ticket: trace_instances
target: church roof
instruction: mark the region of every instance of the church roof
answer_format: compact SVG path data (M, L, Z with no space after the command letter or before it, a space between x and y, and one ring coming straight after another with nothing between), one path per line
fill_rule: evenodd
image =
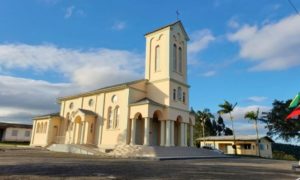
M141 99L135 102L130 104L131 105L133 106L136 105L150 104L164 107L165 106L152 100L146 97L146 98Z
M166 25L153 30L154 31L151 31L145 34L145 36L149 35L150 34L163 29L169 27L176 25L174 24L179 24L179 25L182 29L186 37L187 42L189 39L189 37L184 28L181 21L179 20L177 21L176 21Z
M89 115L96 116L98 115L94 112L89 110L81 109L82 108L78 109L80 111L86 115Z
M60 113L58 112L54 113L52 113L43 115L35 116L33 119L33 120L42 119L54 117L60 116Z
M126 88L130 85L145 81L148 81L145 79L141 79L139 80L138 80L122 83L109 86L108 86L91 91L86 92L73 95L63 97L59 97L58 100L58 101L70 99L82 96L86 96L91 95L98 93L105 92L117 89L122 89Z

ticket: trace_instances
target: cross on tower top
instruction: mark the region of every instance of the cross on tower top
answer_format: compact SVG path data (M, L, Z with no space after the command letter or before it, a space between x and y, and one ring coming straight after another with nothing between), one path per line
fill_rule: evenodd
M179 16L180 14L178 8L176 11L176 19L179 20Z

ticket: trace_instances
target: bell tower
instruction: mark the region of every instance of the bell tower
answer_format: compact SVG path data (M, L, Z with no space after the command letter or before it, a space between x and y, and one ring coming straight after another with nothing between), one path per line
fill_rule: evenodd
M145 79L149 79L149 82L165 79L173 79L182 83L186 83L187 77L187 42L189 38L182 25L181 21L177 21L177 22L164 26L146 34L146 52L145 75Z
M146 39L146 50L145 77L148 81L148 90L150 93L149 97L157 102L167 105L172 106L176 106L177 108L186 109L188 106L188 100L187 96L189 87L187 84L187 42L189 38L180 20L175 22L167 25L150 32L145 35ZM152 91L156 92L155 94L151 94Z

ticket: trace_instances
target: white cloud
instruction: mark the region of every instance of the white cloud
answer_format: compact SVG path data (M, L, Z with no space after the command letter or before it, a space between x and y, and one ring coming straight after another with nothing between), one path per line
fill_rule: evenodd
M233 29L239 28L240 26L239 22L236 20L236 17L234 17L230 19L227 23L228 26Z
M257 111L258 107L260 111L260 115L262 111L263 112L268 112L271 108L272 107L264 106L256 105L252 105L250 106L246 106L244 107L238 106L237 105L232 113L232 115L234 119L234 121L245 121L244 115L245 117L246 112L253 111ZM225 119L228 119L229 121L229 114L224 114L221 116Z
M142 73L144 69L144 58L139 54L122 50L100 49L93 49L85 51L79 50L59 48L52 45L39 45L35 46L24 44L6 44L4 45L0 45L0 67L5 70L30 69L43 72L48 71L53 71L61 73L66 77L70 79L71 83L85 89L90 89L122 82L137 79L142 77Z
M254 96L247 98L246 101L257 103L262 102L268 99L267 97L259 96Z
M216 75L217 72L213 70L209 71L208 71L202 74L202 76L206 77L210 77Z
M206 29L202 30L201 30L193 32L190 37L191 37L191 40L189 44L188 45L188 53L191 54L196 54L200 52L200 51L204 49L212 42L216 39L213 35L210 30Z
M240 44L240 56L246 60L256 63L257 64L249 69L256 71L271 70L282 70L286 69L300 65L300 50L300 16L295 15L284 18L275 23L271 23L261 26L263 27L245 25L236 32L228 36L229 40Z
M261 112L266 112L270 111L271 107L266 106L252 105L251 106L247 106L243 107L239 106L235 107L234 112L233 110L232 115L234 119L233 121L236 134L250 135L256 133L254 127L253 122L250 121L244 118L246 112L253 111L257 111L258 107L260 111L260 116L261 114ZM224 118L224 121L227 127L231 128L232 126L230 119L229 114L222 114L224 115L220 115ZM258 124L259 128L259 133L265 135L267 131L265 128L265 124L261 123Z
M132 52L120 50L103 49L79 50L61 48L51 45L38 45L34 46L25 44L2 44L0 47L0 69L12 75L18 70L29 71L32 73L45 73L54 72L62 75L69 80L69 83L51 83L44 81L6 76L0 75L0 121L31 122L31 118L36 115L58 111L58 107L56 103L56 98L62 96L102 87L109 85L142 78L142 73L144 69L144 58L140 54Z
M125 29L127 25L126 22L120 21L116 22L115 22L112 27L113 30L115 30L119 31Z
M19 78L7 76L0 76L0 121L17 122L21 122L30 123L33 116L47 113L52 112L58 111L58 107L56 103L56 97L60 96L70 88L70 84L60 83L50 83L45 81L28 79L23 78Z
M75 6L69 6L68 8L67 6L64 17L66 19L70 18L73 14L73 12L75 8Z

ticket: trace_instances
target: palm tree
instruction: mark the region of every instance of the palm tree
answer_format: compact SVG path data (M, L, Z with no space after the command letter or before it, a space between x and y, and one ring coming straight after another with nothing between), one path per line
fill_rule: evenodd
M205 146L205 124L207 120L211 120L209 119L214 117L212 113L211 113L209 109L205 108L207 109L205 109L202 111L198 111L197 113L202 125L202 131L203 143Z
M259 140L258 131L257 120L258 122L259 111L259 107L256 112L252 111L246 112L245 116L243 116L247 119L254 121L255 125L256 133L257 138L256 136L256 142L257 152L260 158Z
M219 106L221 109L217 112L220 114L229 114L232 125L232 129L233 133L234 144L233 146L235 155L237 154L236 145L235 130L234 132L233 118L232 114L231 114L235 107L236 107L237 103L234 104L234 105L225 100L224 99L224 104L220 104Z

